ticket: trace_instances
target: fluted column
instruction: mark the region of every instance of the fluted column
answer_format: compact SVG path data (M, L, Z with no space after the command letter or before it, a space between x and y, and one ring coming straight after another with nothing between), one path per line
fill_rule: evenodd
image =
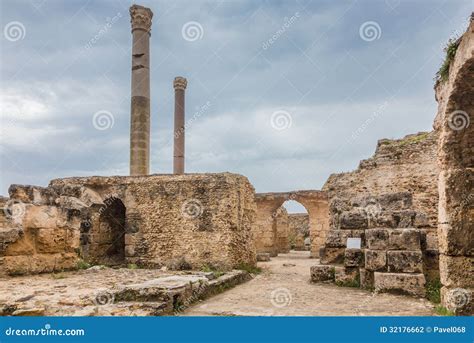
M174 125L174 147L173 170L174 174L184 174L184 170L185 134L185 90L187 86L187 80L182 77L176 77L173 84L175 91L175 102Z
M150 137L150 56L149 40L153 14L149 8L133 4L130 8L131 24L133 40L132 53L131 99L131 119L130 142L130 175L149 175Z

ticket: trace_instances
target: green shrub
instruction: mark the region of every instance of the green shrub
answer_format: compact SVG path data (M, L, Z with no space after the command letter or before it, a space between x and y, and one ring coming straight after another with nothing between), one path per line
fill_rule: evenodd
M439 279L435 279L437 280L432 280L426 283L426 298L430 301L434 303L439 304L441 301L441 296L440 292L442 285Z
M446 52L446 56L444 61L440 68L436 74L436 81L439 82L444 82L449 78L449 74L451 63L453 62L458 46L459 48L460 41L460 37L458 38L453 38L449 39L447 44L444 50Z
M91 264L90 264L82 259L77 262L77 268L80 269L87 269L91 267Z
M440 305L439 305L435 307L435 311L438 315L443 316L453 316L455 315L454 312L451 311L444 307Z
M246 271L251 274L258 274L262 272L262 269L256 266L254 266L244 263L242 263L238 265L236 269L242 270Z

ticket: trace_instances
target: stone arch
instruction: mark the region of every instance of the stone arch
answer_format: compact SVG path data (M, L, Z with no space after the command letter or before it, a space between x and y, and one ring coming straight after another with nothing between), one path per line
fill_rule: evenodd
M262 252L269 253L273 256L277 255L276 243L276 227L275 220L277 211L283 204L286 200L295 200L304 206L308 212L309 220L311 244L311 257L319 257L319 250L323 245L329 226L329 210L327 194L325 192L314 190L307 190L303 191L298 191L282 193L256 193L257 213L257 222L255 235L257 252Z
M122 200L114 196L106 198L103 202L103 205L94 206L93 212L86 222L82 222L81 245L84 257L88 262L109 265L114 265L124 263L125 259L125 244L126 222L126 208Z

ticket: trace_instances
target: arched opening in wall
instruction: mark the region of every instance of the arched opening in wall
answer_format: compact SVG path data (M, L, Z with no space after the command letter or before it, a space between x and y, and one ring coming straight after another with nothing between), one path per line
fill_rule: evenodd
M287 242L282 242L288 244L289 250L302 251L309 251L311 247L311 240L309 220L309 214L307 210L300 202L293 200L288 200L281 206L287 211L287 222L286 226L287 234Z
M98 212L99 216L90 230L90 246L88 250L88 259L92 262L109 265L115 265L123 263L125 258L125 229L126 209L122 201L115 197L111 197L104 200L104 206L100 208Z

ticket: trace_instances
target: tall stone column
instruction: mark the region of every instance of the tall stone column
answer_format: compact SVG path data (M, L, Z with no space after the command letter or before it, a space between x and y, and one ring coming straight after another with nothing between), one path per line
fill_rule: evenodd
M185 90L187 86L187 80L182 77L176 77L173 84L175 91L175 103L174 126L174 149L173 170L174 174L184 174L184 170L185 134Z
M133 38L132 55L131 99L131 119L130 142L130 175L149 175L150 135L150 55L149 40L153 14L149 8L137 5L130 6L131 25Z

